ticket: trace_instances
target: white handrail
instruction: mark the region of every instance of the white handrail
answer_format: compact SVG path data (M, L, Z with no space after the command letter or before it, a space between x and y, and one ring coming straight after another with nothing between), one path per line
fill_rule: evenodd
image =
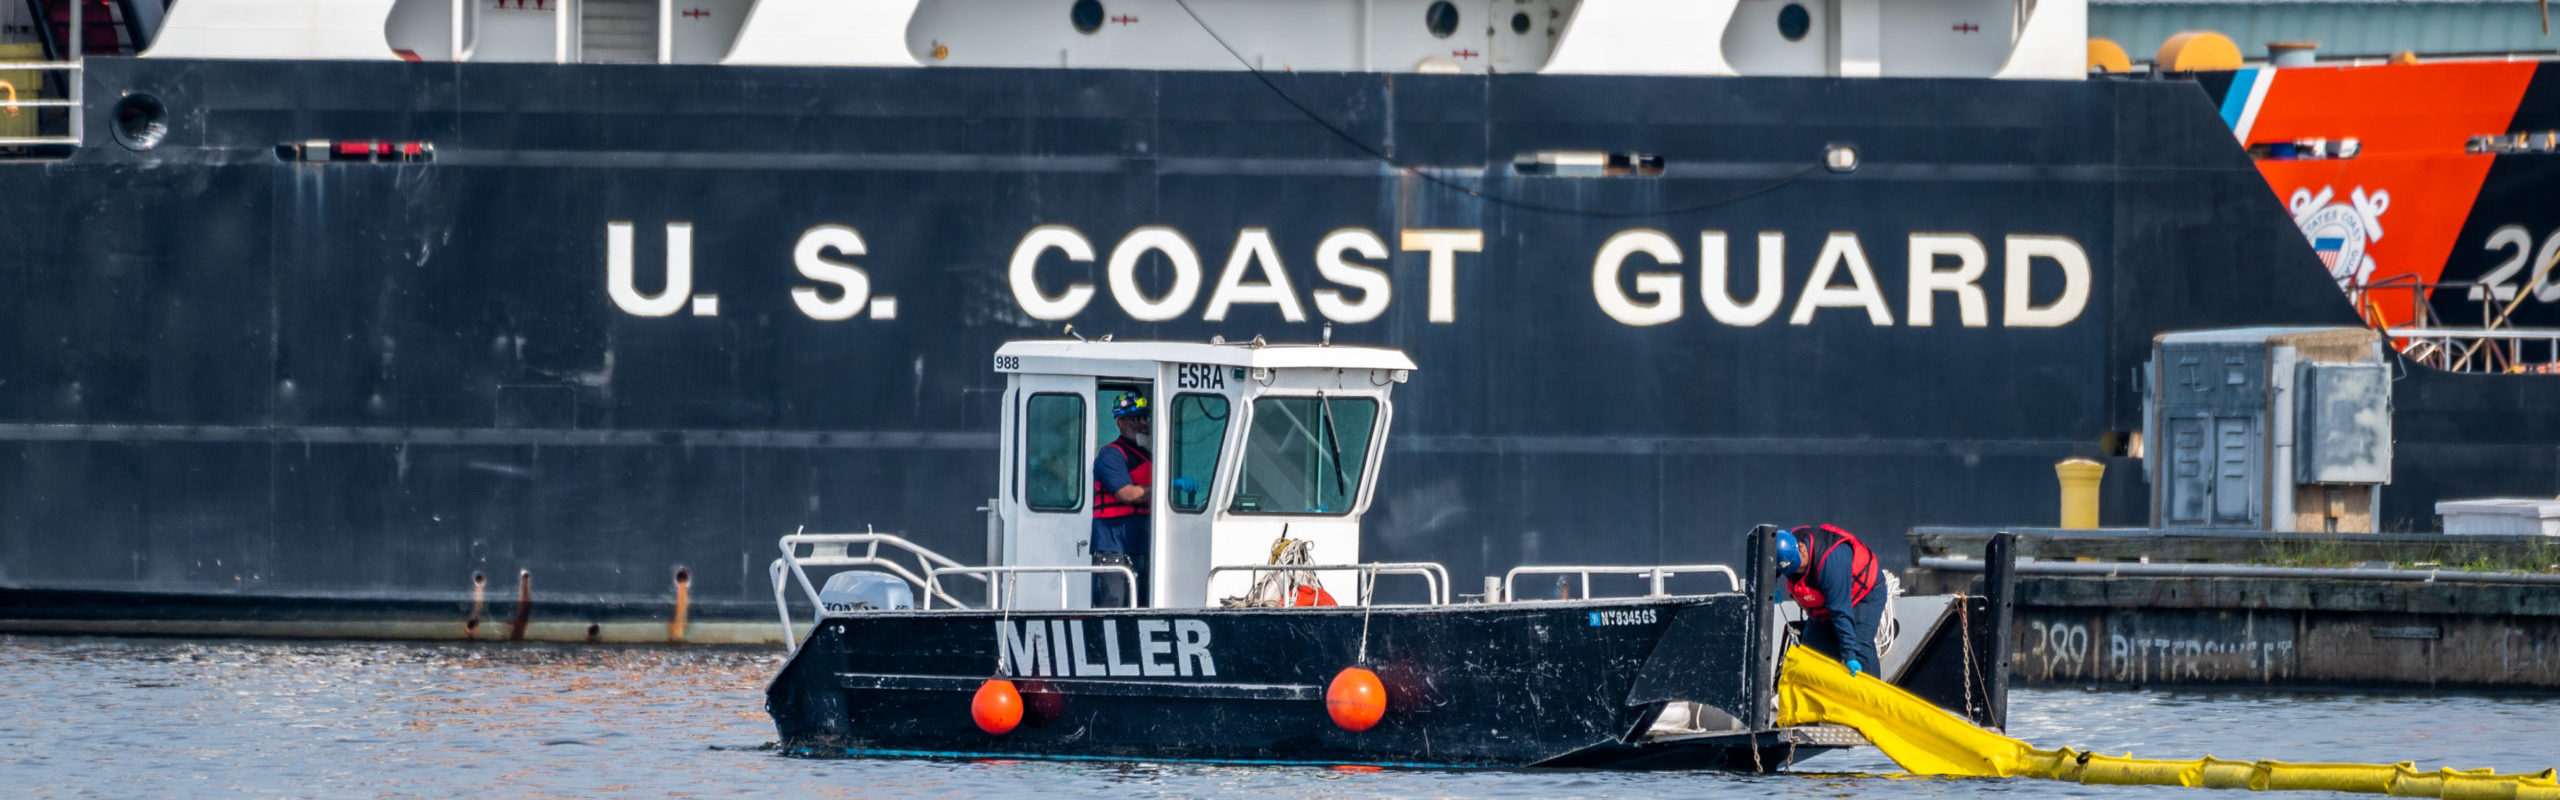
M995 575L1038 574L1059 574L1059 608L1067 607L1069 600L1069 584L1065 577L1069 574L1119 574L1133 590L1129 593L1127 608L1137 609L1135 588L1137 583L1134 571L1123 565L1076 565L1072 566L988 566L974 567L958 566L935 569L929 573L936 578L948 574L975 576L990 583L990 609L1008 608L1017 597L1007 595L991 577ZM930 597L925 608L931 610Z
M1255 572L1286 571L1308 571L1312 572L1349 570L1361 572L1370 579L1363 581L1357 605L1370 605L1368 587L1374 584L1374 575L1416 575L1425 579L1431 605L1445 605L1449 603L1449 579L1444 566L1431 562L1377 562L1360 564L1334 565L1267 564L1263 565L1221 565L1212 567L1209 574L1212 581L1219 573L1232 571Z
M2383 333L2386 338L2402 338L2447 337L2470 338L2514 339L2560 340L2560 329L2542 328L2494 328L2403 327L2385 329Z
M72 17L72 38L69 61L0 62L0 71L55 71L69 73L65 80L69 97L65 99L46 99L40 97L41 85L23 90L28 99L21 99L19 87L11 86L5 98L0 98L0 109L13 113L22 108L57 108L76 109L67 115L68 131L64 136L26 136L0 137L0 147L62 145L81 146L84 129L84 115L77 111L83 104L85 81L81 74L84 67L81 9L75 8Z
M809 567L876 567L905 580L920 590L928 609L936 596L958 609L968 606L943 590L938 580L940 568L960 568L964 565L896 535L874 531L854 534L819 534L797 533L781 537L779 544L783 556L769 567L769 578L775 585L775 598L789 643L795 633L783 582L786 572L800 587L815 610L816 618L823 619L826 612L818 590L805 571ZM917 570L879 555L882 544L903 550L917 557ZM800 555L800 546L809 546L809 556ZM855 552L856 545L864 548L858 556Z
M2400 351L2422 362L2440 369L2463 372L2498 372L2510 368L2523 372L2529 363L2536 372L2560 372L2560 329L2403 327L2385 329L2382 334L2389 339L2409 341ZM2544 358L2538 361L2528 359L2527 344L2535 345L2544 350Z
M797 647L795 625L788 608L784 575L790 568L786 559L776 559L769 565L768 576L771 583L785 638L787 651L796 651ZM822 604L819 613L824 613Z
M1503 602L1515 601L1514 585L1518 577L1525 575L1578 575L1580 579L1579 599L1590 599L1590 576L1596 574L1649 575L1651 586L1649 596L1665 596L1664 579L1672 575L1713 573L1725 576L1732 591L1740 591L1739 575L1729 566L1718 564L1695 564L1691 565L1617 566L1517 566L1505 574L1502 590Z

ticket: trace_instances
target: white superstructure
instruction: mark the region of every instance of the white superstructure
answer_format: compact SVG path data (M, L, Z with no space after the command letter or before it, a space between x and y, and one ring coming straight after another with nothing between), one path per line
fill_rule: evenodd
M1370 72L1557 73L1770 76L2079 78L2085 75L2086 0L191 0L173 4L148 57L859 66L1037 67Z
M1002 456L987 561L1010 568L1075 567L1091 563L1094 508L1091 467L1100 448L1118 436L1113 410L1124 393L1147 398L1155 462L1148 496L1152 566L1147 575L1156 606L1213 607L1218 598L1244 595L1253 575L1243 572L1213 573L1213 568L1271 564L1273 542L1284 536L1309 543L1314 564L1348 565L1360 560L1360 519L1370 501L1392 415L1390 395L1416 365L1400 350L1355 346L1261 345L1157 342L1016 341L995 353L993 368L1008 377L1001 424ZM1062 597L1069 606L1086 606L1088 582L1073 578L1062 594L1055 575L1020 576L1022 599ZM1319 579L1339 596L1359 597L1348 576L1325 571Z

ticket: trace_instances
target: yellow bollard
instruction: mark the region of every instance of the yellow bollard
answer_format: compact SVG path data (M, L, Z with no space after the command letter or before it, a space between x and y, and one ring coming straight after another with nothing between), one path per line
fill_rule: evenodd
M2058 462L2055 466L2061 489L2060 508L2060 527L2066 529L2094 529L2099 527L2099 488L2105 465L2095 461L2074 457Z

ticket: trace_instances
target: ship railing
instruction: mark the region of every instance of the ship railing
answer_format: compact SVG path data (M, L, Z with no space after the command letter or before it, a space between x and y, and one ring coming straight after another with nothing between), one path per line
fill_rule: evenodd
M2401 274L2373 281L2347 284L2346 289L2351 302L2357 309L2368 328L2388 328L2386 312L2376 293L2396 291L2406 294L2409 305L2408 316L2401 324L2414 327L2427 327L2441 324L2429 302L2442 289L2469 289L2474 299L2483 299L2482 289L2472 282L2427 282L2411 274ZM2483 318L2487 320L2494 310L2484 301Z
M1682 574L1721 574L1733 591L1740 591L1740 582L1737 574L1730 566L1718 564L1693 564L1685 565L1623 566L1543 565L1515 567L1506 573L1502 583L1502 601L1517 602L1516 585L1523 576L1568 575L1579 577L1579 589L1574 599L1591 599L1591 576L1596 575L1629 575L1646 577L1649 583L1648 597L1668 596L1665 579Z
M2428 366L2455 372L2560 374L2560 329L2504 328L2488 329L2472 328L2409 327L2385 329L2384 336L2404 343L2400 349L2403 354Z
M0 147L79 146L83 140L83 114L80 110L84 100L83 59L82 52L85 48L84 15L76 7L69 17L69 41L75 44L66 48L68 58L58 61L14 62L0 61L0 73L11 72L59 73L66 90L63 98L45 98L41 79L36 87L18 87L5 81L0 82L6 89L0 91L0 119L29 113L40 114L43 108L67 108L67 134L60 136L29 135L11 136L0 135Z
M2345 288L2369 328L2381 330L2394 326L2379 295L2396 291L2406 298L2408 309L2406 317L2395 324L2399 327L2420 328L2462 327L2464 323L2448 322L2433 304L2438 298L2452 298L2451 292L2460 292L2465 299L2477 302L2479 308L2478 329L2501 329L2525 299L2534 296L2532 286L2476 281L2426 281L2408 273L2367 282L2347 284Z
M1262 573L1304 571L1308 572L1351 571L1360 573L1355 605L1364 606L1372 605L1373 588L1377 577L1383 575L1405 575L1421 577L1426 582L1427 602L1422 605L1447 605L1450 601L1450 579L1443 565L1430 562L1375 562L1369 563L1331 565L1301 564L1221 565L1211 567L1209 574L1212 584L1219 573L1230 572Z
M821 619L826 615L818 588L807 575L808 567L874 567L908 581L924 595L928 609L937 597L954 607L967 606L942 588L937 572L966 566L894 534L872 531L863 533L818 534L796 533L782 537L779 544L784 556L769 565L769 575L788 644L795 648L795 625L788 604L787 587L797 584ZM911 570L894 551L901 551L914 558L917 566ZM887 556L881 552L884 546L893 549Z
M1066 576L1074 574L1117 574L1133 588L1137 585L1135 573L1128 567L1120 565L1068 565L1060 566L956 566L933 569L928 574L937 579L944 575L965 575L989 582L989 610L1011 608L1019 598L1013 577L1023 574L1054 574L1059 576L1059 608L1069 607L1071 585ZM1136 591L1128 593L1127 608L1136 609ZM932 611L932 598L928 596L923 607ZM1005 580L994 580L998 575L1005 576Z

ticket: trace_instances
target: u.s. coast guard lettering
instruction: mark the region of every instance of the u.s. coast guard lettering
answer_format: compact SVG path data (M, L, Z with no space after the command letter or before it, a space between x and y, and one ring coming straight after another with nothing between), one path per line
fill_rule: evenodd
M1009 620L996 622L998 645L1003 649L1006 674L1016 677L1213 677L1218 675L1208 624L1198 619L1077 619L1073 620Z
M1455 323L1459 281L1483 256L1488 240L1481 229L1399 229L1391 250L1387 238L1368 228L1346 227L1325 232L1313 250L1315 287L1302 292L1269 228L1239 228L1213 277L1192 237L1171 226L1134 227L1105 250L1078 227L1050 224L1032 227L1016 242L1005 266L1006 285L1021 313L1034 320L1069 320L1087 312L1105 291L1123 316L1140 321L1225 321L1239 306L1266 306L1288 322L1307 322L1313 313L1332 323L1362 324L1382 317L1397 300L1389 270L1399 252L1424 271L1424 317L1429 323ZM1956 326L1993 326L1988 283L1995 245L1966 232L1917 232L1900 237L1908 260L1899 318L1858 233L1838 230L1824 235L1801 281L1789 281L1787 235L1776 231L1757 232L1753 288L1748 298L1736 297L1730 264L1735 246L1726 230L1699 230L1695 258L1699 302L1717 324L1756 327L1785 312L1788 325L1811 325L1823 311L1880 327L1936 325L1940 301L1953 298ZM1671 234L1648 227L1618 231L1597 245L1587 286L1598 312L1625 326L1657 326L1685 316L1688 253ZM2000 328L2062 327L2080 318L2095 281L2090 256L2080 242L2065 236L2011 233L1997 240ZM812 321L895 320L897 298L877 289L872 271L851 260L874 249L852 225L822 224L804 230L793 247L792 266L806 282L789 289L791 305ZM691 222L666 223L664 277L656 294L642 292L634 263L634 223L607 222L607 295L620 310L640 317L667 317L689 308L694 316L717 316L718 294L698 292ZM1152 259L1164 268L1149 273L1163 280L1140 281L1140 266ZM1528 269L1508 280L1534 279L1557 271Z
M2086 306L2092 280L2089 256L2075 240L2059 236L2009 235L2003 240L2002 327L2057 327L2075 320ZM1601 246L1591 272L1591 287L1600 308L1618 322L1638 326L1659 325L1684 316L1683 275L1672 271L1636 272L1630 292L1620 276L1639 253L1661 266L1681 265L1684 253L1668 233L1651 229L1632 229L1613 235ZM1986 295L1980 283L1988 268L1988 250L1982 240L1965 233L1921 233L1909 234L1905 318L1910 326L1934 325L1938 293L1956 297L1959 325L1982 328L1990 324ZM1699 233L1698 280L1701 299L1712 318L1728 326L1753 327L1771 319L1785 303L1785 234L1768 230L1757 234L1756 290L1749 300L1735 298L1728 274L1729 237L1725 231L1707 230ZM1789 325L1810 325L1819 310L1832 308L1861 310L1873 326L1893 326L1896 321L1859 237L1850 231L1827 234L1787 318ZM2050 303L2036 305L2033 281L2040 260L2058 269L2061 289Z

